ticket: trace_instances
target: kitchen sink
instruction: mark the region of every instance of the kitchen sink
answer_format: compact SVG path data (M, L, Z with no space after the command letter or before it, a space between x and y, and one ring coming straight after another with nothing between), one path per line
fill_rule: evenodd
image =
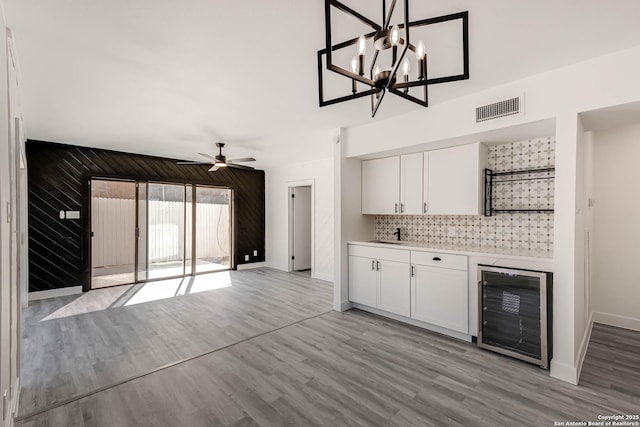
M371 243L378 243L396 245L402 245L406 242L399 241L387 240L372 240Z

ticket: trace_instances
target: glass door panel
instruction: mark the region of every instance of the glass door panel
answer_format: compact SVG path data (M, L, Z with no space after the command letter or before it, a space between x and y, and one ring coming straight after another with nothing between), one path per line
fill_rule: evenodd
M154 279L184 275L185 247L185 185L148 183L147 196L147 216L148 220L147 235L147 249L148 279Z
M101 180L91 180L91 229L92 233L91 250L91 262L92 266L91 288L96 289L111 286L131 283L135 282L135 245L136 209L136 182Z
M197 186L196 191L195 230L195 239L196 273L229 269L231 265L231 217L230 212L231 190L227 189Z
M138 182L138 193L137 216L138 220L137 229L137 233L138 237L137 242L137 276L136 281L146 281L148 278L148 259L147 255L148 239L148 204L147 202L148 186L147 182Z

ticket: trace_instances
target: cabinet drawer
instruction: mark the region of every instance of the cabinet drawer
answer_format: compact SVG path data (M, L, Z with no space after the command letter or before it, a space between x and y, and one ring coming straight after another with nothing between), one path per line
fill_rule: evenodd
M446 268L467 271L468 269L468 257L464 255L459 255L443 253L416 251L411 251L411 264Z
M394 249L368 246L350 245L348 247L348 255L353 256L372 258L380 260L385 260L409 263L410 261L410 250Z

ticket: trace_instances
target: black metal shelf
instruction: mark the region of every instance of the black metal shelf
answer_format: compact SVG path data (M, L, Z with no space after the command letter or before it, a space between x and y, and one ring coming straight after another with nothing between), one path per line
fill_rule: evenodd
M506 178L526 174L541 174L545 173L550 174L555 172L555 166L549 168L545 168L518 170L512 171L496 172L487 168L485 169L484 190L484 216L491 216L495 213L504 213L527 212L533 213L554 212L554 209L544 208L526 208L528 209L517 208L495 209L493 206L493 192L495 184L503 184L511 182L533 181L537 181L555 178L555 174L547 176L506 179L493 179L496 177Z

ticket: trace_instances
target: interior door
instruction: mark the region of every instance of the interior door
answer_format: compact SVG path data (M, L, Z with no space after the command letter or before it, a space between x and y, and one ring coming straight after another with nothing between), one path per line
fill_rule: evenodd
M132 181L122 181L91 179L91 267L92 271L91 288L94 289L131 283L135 283L136 211L136 183Z
M293 270L296 271L311 269L311 244L312 222L311 218L312 214L311 209L312 202L311 197L311 186L293 187L292 199L293 209Z

